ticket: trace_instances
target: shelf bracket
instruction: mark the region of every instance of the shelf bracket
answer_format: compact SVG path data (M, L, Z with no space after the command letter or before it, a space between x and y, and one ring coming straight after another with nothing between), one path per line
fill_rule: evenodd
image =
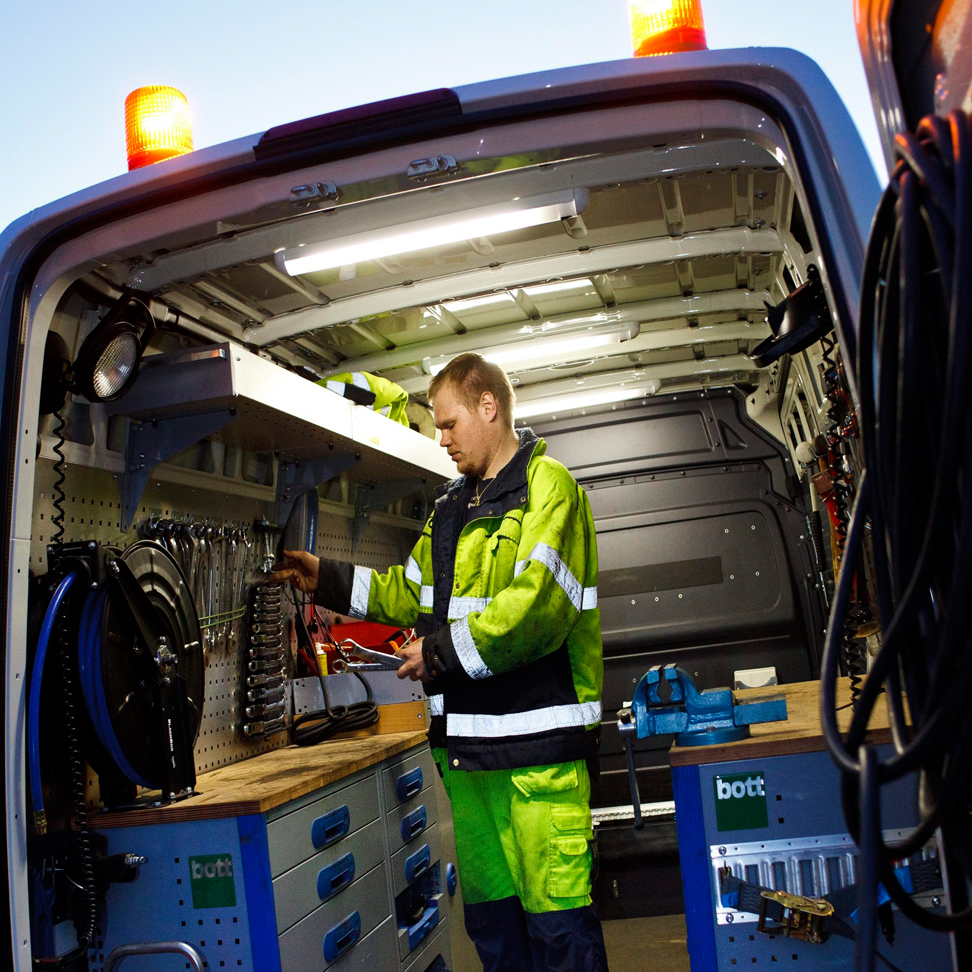
M193 414L147 420L140 422L129 419L126 436L125 467L119 478L119 489L122 506L121 529L127 531L135 518L142 495L156 465L166 460L224 427L236 418L236 409L221 408L216 410Z
M314 489L343 472L357 461L354 455L335 455L316 459L285 462L280 460L277 471L277 492L274 513L274 522L281 527L285 527L295 501L304 493Z
M352 550L357 551L361 538L373 512L383 510L389 505L421 488L426 482L426 477L416 477L408 479L358 485L355 498L355 513L352 528Z

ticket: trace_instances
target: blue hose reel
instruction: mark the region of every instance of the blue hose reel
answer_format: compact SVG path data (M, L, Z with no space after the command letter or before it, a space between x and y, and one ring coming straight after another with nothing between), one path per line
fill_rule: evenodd
M163 802L191 795L195 785L193 746L201 722L204 690L204 660L198 619L189 586L176 560L155 541L140 541L121 551L92 542L58 545L48 549L50 576L58 580L42 626L31 681L28 716L29 766L35 825L44 826L39 739L41 682L46 654L59 610L66 636L77 641L77 684L90 725L85 751L99 778L105 804L125 804L134 798L137 787L162 791Z

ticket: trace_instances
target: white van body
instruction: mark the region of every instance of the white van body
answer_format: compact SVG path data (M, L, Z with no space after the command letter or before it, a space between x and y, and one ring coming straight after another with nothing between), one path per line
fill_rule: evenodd
M657 383L657 396L705 395L714 388L744 388L746 419L778 442L782 465L795 444L785 433L799 408L795 390L820 381L813 353L782 371L757 368L748 355L768 335L763 302L777 303L816 266L824 283L842 348L852 355L864 247L880 187L858 133L833 87L815 64L794 51L753 48L601 63L456 88L454 114L401 127L387 120L366 128L333 128L325 117L303 147L288 153L260 135L245 137L117 177L27 214L0 234L0 403L0 422L7 458L2 525L10 553L0 567L4 622L4 792L5 846L13 969L31 969L25 765L29 576L43 571L34 519L37 468L49 462L49 427L38 415L45 343L60 306L82 277L109 301L123 285L145 290L182 344L230 342L283 366L307 366L321 376L349 369L387 374L420 399L428 383L423 359L503 344L520 325L602 311L608 321L637 301L642 328L635 351L563 367L548 364L514 376L525 401L582 381L600 387L640 371ZM363 274L342 273L310 286L282 282L272 271L275 251L339 231L342 236L508 200L583 189L591 199L573 235L558 227L383 261ZM629 405L594 410L606 430ZM68 462L93 462L83 445L68 444ZM102 406L93 406L89 418L96 431L108 422ZM819 429L826 408L817 394L816 412L803 421ZM94 318L73 323L75 340ZM259 273L269 286L257 300Z

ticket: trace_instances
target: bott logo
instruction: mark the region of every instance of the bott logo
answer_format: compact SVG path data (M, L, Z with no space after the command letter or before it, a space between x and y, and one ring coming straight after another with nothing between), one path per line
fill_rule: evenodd
M208 861L203 863L198 859L192 860L191 871L191 876L193 880L198 880L203 878L228 877L233 877L232 864L232 857L218 858L214 861Z
M194 908L229 907L236 905L236 895L232 855L227 852L218 854L191 856L188 861L193 904Z
M767 805L763 771L751 771L747 773L715 775L713 781L717 829L721 831L743 830L765 828L768 824Z
M740 799L746 797L765 797L764 786L762 775L754 777L748 777L744 780L736 779L730 783L716 776L716 792L718 800Z

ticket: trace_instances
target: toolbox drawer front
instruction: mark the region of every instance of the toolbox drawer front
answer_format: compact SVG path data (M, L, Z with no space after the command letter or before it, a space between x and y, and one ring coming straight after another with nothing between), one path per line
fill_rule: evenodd
M335 897L325 903L279 936L282 972L305 972L327 968L353 953L356 948L389 914L386 868L383 864L372 870Z
M315 855L322 849L339 844L346 836L355 832L378 817L376 777L372 776L361 781L330 793L318 800L267 823L271 875L275 877Z
M431 937L431 941L424 945L417 956L405 967L404 972L427 972L435 961L437 957L441 956L447 967L451 967L452 959L451 940L447 922L442 922Z
M391 856L393 895L398 895L440 859L438 828L433 824Z
M430 788L403 804L386 812L385 822L391 855L395 853L401 848L430 827L436 820L436 810L434 790Z
M282 932L303 918L324 901L341 894L383 860L382 836L380 822L376 820L295 867L274 878L273 884L278 934Z
M402 804L423 791L433 783L433 774L437 774L431 751L426 745L420 751L393 765L382 768L382 786L386 811Z
M395 920L390 916L358 944L330 966L331 972L384 972L398 968L399 960L396 943ZM318 966L308 966L307 972L312 972Z

